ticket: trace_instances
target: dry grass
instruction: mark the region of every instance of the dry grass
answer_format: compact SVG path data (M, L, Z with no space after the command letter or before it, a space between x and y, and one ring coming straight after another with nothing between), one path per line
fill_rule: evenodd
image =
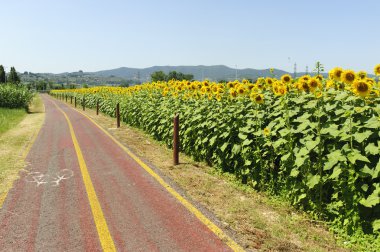
M13 182L18 178L19 171L25 167L25 161L26 151L33 138L42 125L45 116L43 104L40 97L36 95L29 109L29 112L22 121L11 129L1 134L0 135L0 207L1 207L8 191L12 186Z
M156 141L140 130L123 125L120 129L115 129L115 119L102 115L97 116L93 110L86 109L85 113L127 146L135 153L156 167L159 171L178 185L187 197L212 213L217 217L219 225L230 234L248 251L346 251L337 246L333 236L325 227L310 223L304 214L295 211L292 207L280 200L255 191L249 187L241 185L232 175L219 173L213 168L208 166L203 163L195 162L190 158L182 154L180 158L181 164L177 166L172 166L172 151Z

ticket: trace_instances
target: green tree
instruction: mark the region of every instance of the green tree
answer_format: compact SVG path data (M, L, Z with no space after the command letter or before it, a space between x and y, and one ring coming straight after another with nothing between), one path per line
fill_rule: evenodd
M6 81L6 74L3 66L1 64L0 67L0 83L5 83Z
M17 73L14 67L11 67L8 79L8 82L15 84L19 84L20 82L20 78Z
M181 72L172 71L168 73L167 80L172 80L172 79L181 81L184 80L191 80L193 79L193 75L191 74L185 74Z
M162 71L155 71L157 72L153 72L151 75L152 82L162 81L166 81L167 79L167 75Z

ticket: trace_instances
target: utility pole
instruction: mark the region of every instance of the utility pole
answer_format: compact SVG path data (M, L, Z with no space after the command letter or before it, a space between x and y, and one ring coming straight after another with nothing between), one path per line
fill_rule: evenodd
M308 66L306 66L306 76L308 73Z
M293 76L294 80L297 76L297 65L298 64L294 63L294 78Z
M235 65L235 80L239 79L238 78L237 71L237 65Z
M137 80L140 85L140 71L138 71L137 74Z

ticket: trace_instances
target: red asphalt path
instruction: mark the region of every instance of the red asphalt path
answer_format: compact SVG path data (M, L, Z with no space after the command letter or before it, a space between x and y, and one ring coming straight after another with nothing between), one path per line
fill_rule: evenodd
M46 110L45 122L27 158L28 165L9 192L0 213L0 251L102 251L101 245L76 155L68 124L62 112L54 105L52 98L44 94L43 99ZM67 114L71 122L88 169L89 174L115 246L118 251L232 251L217 236L164 188L133 159L129 156L102 131L88 119L70 107L58 101L53 100Z

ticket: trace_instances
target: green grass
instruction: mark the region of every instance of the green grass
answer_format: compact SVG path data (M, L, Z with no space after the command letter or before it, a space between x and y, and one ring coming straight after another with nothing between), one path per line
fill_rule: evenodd
M17 109L0 108L0 134L1 134L14 127L25 117L27 113L24 108L18 109Z

